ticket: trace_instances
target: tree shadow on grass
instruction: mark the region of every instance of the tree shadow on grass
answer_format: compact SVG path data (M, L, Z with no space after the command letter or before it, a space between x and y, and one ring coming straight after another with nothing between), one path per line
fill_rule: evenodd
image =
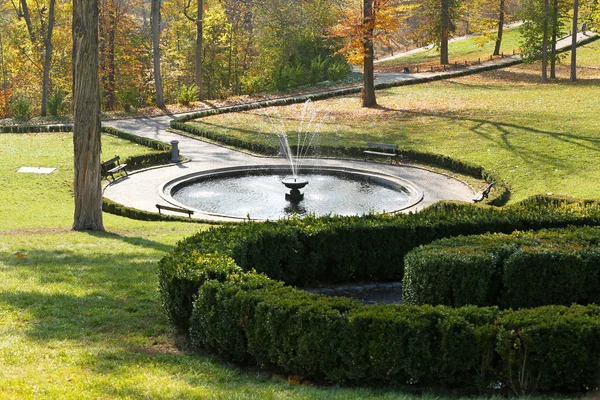
M92 236L97 237L99 239L112 239L123 242L128 244L156 250L167 253L174 247L162 243L137 236L134 237L121 235L113 232L103 232L91 231L86 233ZM115 246L119 246L116 243Z
M439 112L435 113L431 112L416 111L396 109L382 106L377 107L385 112L406 114L405 120L417 118L428 117L453 121L461 121L474 124L469 130L479 135L482 135L482 128L487 125L498 131L502 136L503 145L509 150L515 150L514 144L509 143L508 139L510 135L520 132L539 135L543 135L564 143L584 148L591 151L600 152L600 137L590 136L585 136L562 132L550 131L507 122L501 122L477 118L470 118L456 112ZM489 135L486 139L490 139Z

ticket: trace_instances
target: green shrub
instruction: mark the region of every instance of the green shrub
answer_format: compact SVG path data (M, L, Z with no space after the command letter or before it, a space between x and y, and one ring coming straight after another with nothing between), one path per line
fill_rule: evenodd
M278 91L284 91L290 88L294 88L299 86L307 82L307 72L301 64L293 63L295 64L287 65L273 72L272 81L272 88Z
M116 98L126 112L130 111L131 107L139 107L141 103L140 100L140 96L139 92L136 88L132 87L123 88L117 89L116 94Z
M189 85L182 85L177 94L177 100L181 105L188 106L192 102L197 101L199 97L199 88L194 83Z
M320 55L318 58L311 60L309 72L309 82L314 85L315 84L322 81L325 73L325 66L327 60L321 60Z
M30 114L31 102L26 96L18 95L11 98L12 117L17 120L24 121L30 121Z
M247 76L245 75L241 77L241 83L247 96L251 96L256 94L264 85L263 79L259 76Z
M505 261L503 279L505 291L501 304L506 307L516 308L523 307L535 307L552 304L569 305L575 303L581 304L596 303L600 304L600 251L596 248L592 249L588 248L584 250L550 249L525 249L514 253Z
M405 256L404 302L411 304L442 304L456 306L471 304L483 306L492 305L515 308L540 306L553 304L560 305L600 303L600 252L598 246L600 235L600 228L571 228L561 230L519 233L508 235L490 234L486 235L443 239L412 251Z
M333 81L339 81L343 79L350 74L351 70L350 66L347 62L338 60L329 65L327 69L327 76L328 80Z
M496 322L496 350L500 359L497 373L498 377L507 382L517 394L536 392L566 392L577 393L594 392L600 386L600 306L594 305L586 307L580 306L564 307L556 306L505 312Z
M62 89L58 90L49 96L47 105L49 113L53 116L56 117L60 115L64 112L66 108L66 104L65 102L66 96Z
M193 297L205 281L214 279L223 281L232 274L242 272L231 258L217 253L202 253L193 251L188 253L183 257L172 253L161 260L159 266L159 287L164 307L171 322L177 326L186 329L188 328L189 318L192 312L192 305Z

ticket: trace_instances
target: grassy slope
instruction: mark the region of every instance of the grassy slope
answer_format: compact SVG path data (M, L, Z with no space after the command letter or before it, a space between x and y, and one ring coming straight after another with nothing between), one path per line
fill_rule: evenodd
M451 64L455 63L464 64L465 61L472 62L488 60L494 51L495 41L485 41L484 37L472 36L465 39L460 39L449 42L449 59ZM409 54L376 64L377 69L383 71L401 68L405 66L424 65L439 65L440 57L439 49L434 48ZM501 52L508 55L513 53L513 51L518 52L520 36L518 29L514 28L504 31L501 48Z
M176 398L241 399L352 399L372 398L387 399L415 398L400 391L297 386L286 383L286 378L267 372L241 370L209 356L188 353L177 347L173 333L161 309L157 287L156 262L180 239L206 227L198 224L142 222L109 215L104 216L106 233L70 232L73 210L71 194L72 180L72 145L70 133L26 135L0 135L0 183L5 197L0 208L0 399ZM138 154L146 150L117 139L104 138L105 156ZM50 175L17 174L15 169L25 166L57 166L60 170Z
M403 148L440 153L471 162L499 172L513 187L513 202L540 193L564 194L582 198L600 198L600 188L592 183L600 180L600 97L598 93L600 85L600 40L578 50L581 69L579 73L580 81L571 84L568 80L568 65L560 65L558 69L559 80L554 84L539 85L539 65L524 65L473 76L427 84L408 86L378 91L377 96L380 109L361 109L357 96L332 99L316 103L321 115L329 113L321 127L320 143L342 146L364 146L367 141L397 143ZM207 118L197 123L208 129L257 141L273 141L274 128L264 116L277 113L285 118L285 129L292 135L297 131L301 104L240 114L228 114Z

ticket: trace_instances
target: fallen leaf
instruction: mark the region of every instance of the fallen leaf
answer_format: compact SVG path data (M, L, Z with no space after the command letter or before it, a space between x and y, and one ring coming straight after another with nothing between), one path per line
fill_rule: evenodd
M17 253L17 255L16 255L18 259L24 259L25 255L21 253Z

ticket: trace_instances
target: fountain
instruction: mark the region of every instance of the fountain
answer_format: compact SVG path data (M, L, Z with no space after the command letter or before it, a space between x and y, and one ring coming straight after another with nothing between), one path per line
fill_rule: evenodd
M322 118L318 118L316 109L310 100L303 104L295 146L291 146L281 115L266 115L279 141L280 156L286 159L287 165L268 164L230 167L194 173L177 178L162 185L159 191L166 201L177 206L195 210L202 214L228 219L278 219L290 216L321 215L358 215L379 212L397 212L415 205L423 198L423 192L410 182L384 172L367 171L357 168L355 164L348 161L321 160L317 165L306 165L309 155L313 155L317 146L322 125L330 113L325 113ZM290 191L283 196L278 182ZM310 183L310 188L306 194L300 191ZM278 113L277 109L272 109L270 113Z
M287 134L281 118L274 119L269 116L269 120L272 126L278 129L276 133L280 142L280 156L285 157L288 161L293 176L284 178L281 182L286 187L292 190L284 195L287 201L298 203L304 199L304 194L299 191L308 184L308 180L298 177L297 173L303 162L308 154L310 148L314 145L314 141L321 129L312 130L317 117L317 110L312 106L313 102L309 99L303 104L298 132L298 142L296 154L292 154ZM329 115L327 112L322 119L316 125L319 129L321 124Z

